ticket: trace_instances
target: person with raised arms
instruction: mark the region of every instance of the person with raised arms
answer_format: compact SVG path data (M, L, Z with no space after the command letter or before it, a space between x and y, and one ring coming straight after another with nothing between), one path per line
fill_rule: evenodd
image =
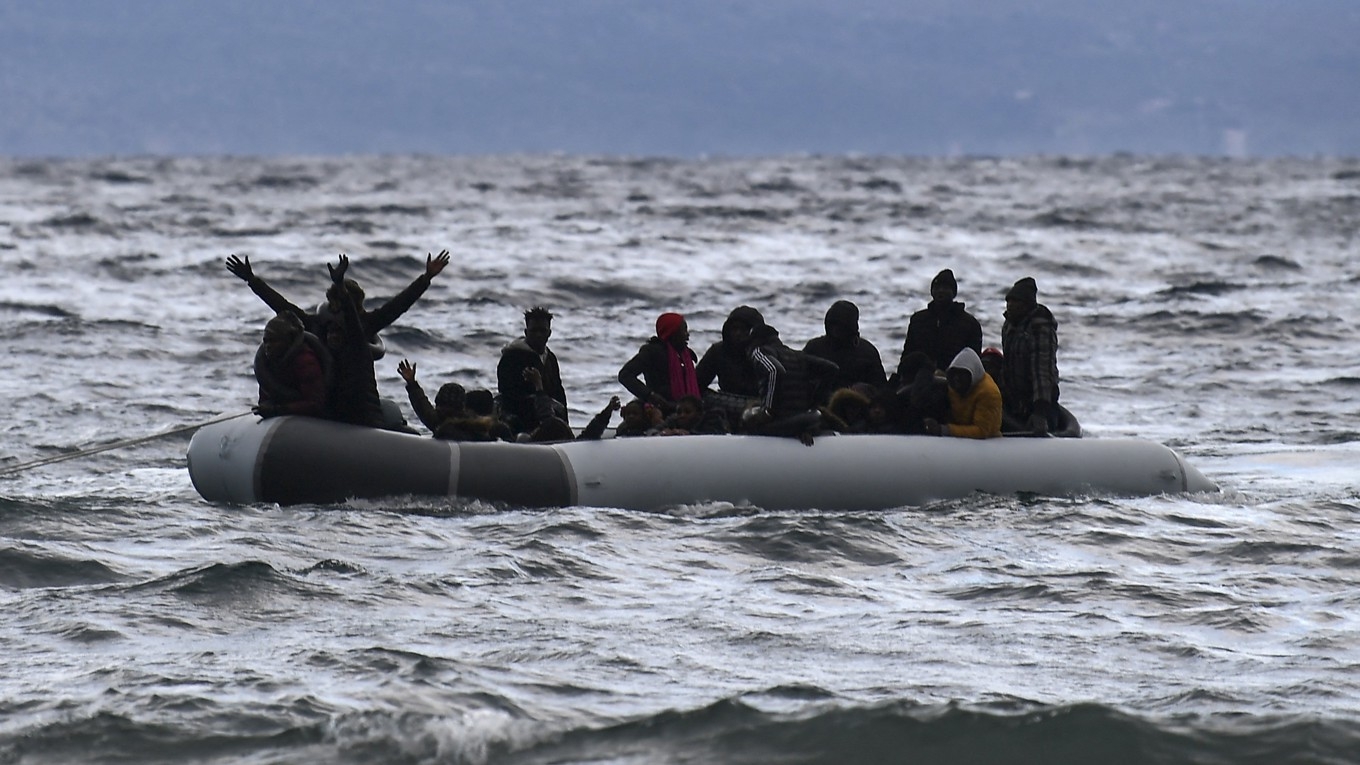
M249 257L242 258L232 253L225 261L227 270L244 281L258 297L277 313L289 313L299 318L305 329L318 337L326 337L327 325L340 319L340 294L342 290L348 291L358 310L362 328L369 340L374 361L382 358L384 350L379 334L410 308L428 289L433 279L448 265L450 259L449 250L443 250L437 255L427 254L425 269L408 287L373 311L367 311L364 305L365 293L357 281L347 278L341 286L333 284L327 289L325 302L314 312L305 311L280 294L253 272Z

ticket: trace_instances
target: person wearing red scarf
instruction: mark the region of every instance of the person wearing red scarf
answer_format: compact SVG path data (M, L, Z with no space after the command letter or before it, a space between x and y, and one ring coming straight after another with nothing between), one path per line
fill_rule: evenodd
M697 355L688 347L689 333L687 324L682 314L670 312L659 315L656 323L656 334L640 347L638 353L622 366L617 379L634 396L661 409L668 414L673 412L677 401L686 396L700 396L700 391L695 370Z

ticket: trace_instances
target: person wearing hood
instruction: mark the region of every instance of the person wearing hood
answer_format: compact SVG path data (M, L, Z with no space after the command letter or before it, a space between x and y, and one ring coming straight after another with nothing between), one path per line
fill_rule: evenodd
M669 416L675 411L676 402L687 396L699 397L700 389L696 374L697 355L688 347L689 333L687 323L681 314L668 312L660 315L655 324L656 332L618 372L617 379L635 397L656 407Z
M825 334L809 340L802 351L835 363L840 370L818 388L818 402L826 403L835 391L861 383L880 389L886 385L886 377L880 351L871 343L859 335L859 309L854 302L839 299L827 310L824 320Z
M1002 420L1002 396L994 381L984 370L980 357L970 348L965 348L956 355L946 374L949 387L950 415L948 424L941 424L932 419L925 421L927 433L934 435L980 439L1000 437Z
M949 269L944 269L935 276L930 285L931 300L925 308L913 314L909 321L902 356L918 351L926 354L937 368L950 362L963 348L970 348L979 354L982 349L982 331L979 321L966 310L964 303L956 301L958 288L954 273Z
M1059 402L1059 378L1056 358L1058 345L1056 320L1048 308L1037 302L1037 284L1031 276L1017 281L1006 294L1005 320L1002 331L1002 345L1005 388L1003 394L1008 413L1037 435L1046 434L1059 426L1061 417Z
M827 426L839 433L867 433L869 423L868 411L871 404L871 396L855 388L845 387L835 391L827 404L822 407L823 418Z
M262 343L255 356L254 372L259 384L259 400L253 411L263 418L285 415L299 415L323 417L327 414L328 392L331 376L331 359L328 351L317 337L305 331L299 319L290 313L279 313L266 324Z
M701 389L708 388L716 379L719 391L746 399L753 399L759 396L759 378L750 363L747 351L748 341L753 331L765 325L762 314L755 308L743 305L732 310L722 326L722 338L710 346L696 365L696 379Z
M760 394L760 380L746 350L752 331L765 325L763 317L758 310L750 306L742 305L732 310L722 326L721 339L710 346L696 365L696 377L706 409L722 412L730 423L739 422L742 413ZM718 388L716 392L710 387L716 379Z
M556 416L566 422L567 417L567 401L557 357L547 345L551 332L552 313L540 305L524 312L524 336L511 341L502 350L497 369L498 398L502 417L515 433L531 432L540 424L535 405L536 387L527 373L531 369L537 370L541 383L541 392L550 398Z

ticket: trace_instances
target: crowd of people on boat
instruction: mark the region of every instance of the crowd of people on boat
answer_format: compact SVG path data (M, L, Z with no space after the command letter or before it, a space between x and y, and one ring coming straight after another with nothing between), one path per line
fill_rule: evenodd
M1022 277L1006 293L1001 347L982 348L982 326L959 299L956 276L947 268L933 277L928 305L911 316L897 367L888 373L879 350L859 333L859 307L847 300L836 300L824 314L825 333L806 342L800 351L788 345L758 309L744 305L733 308L721 327L721 337L700 356L691 348L688 323L681 313L667 312L656 318L654 335L618 369L617 381L632 398L625 403L617 395L578 432L571 427L560 365L550 346L553 314L542 306L524 311L523 335L504 345L496 369L496 390L467 388L453 381L440 386L432 403L417 378L417 364L403 358L396 366L416 416L435 438L451 440L553 442L604 438L615 412L621 416L613 437L735 433L792 437L810 445L824 434L910 434L982 439L1011 435L1045 435L1062 430L1065 411L1059 405L1056 319L1039 300L1035 279ZM449 251L427 255L424 272L398 294L369 312L362 287L349 276L350 261L344 254L328 266L331 281L322 304L310 312L289 301L254 273L248 258L229 255L225 266L274 311L253 362L260 395L254 411L261 417L297 415L327 418L356 425L415 433L394 402L379 395L376 364L386 355L380 333L414 304L449 263Z

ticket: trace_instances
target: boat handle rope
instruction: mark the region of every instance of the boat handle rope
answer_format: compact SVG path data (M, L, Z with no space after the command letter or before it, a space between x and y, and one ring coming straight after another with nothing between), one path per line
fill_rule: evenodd
M135 445L199 429L206 426L252 414L250 410L243 412L221 416L202 422L182 426L163 432L119 441L18 464L0 469L0 477L6 476L39 467L92 455L116 449Z

